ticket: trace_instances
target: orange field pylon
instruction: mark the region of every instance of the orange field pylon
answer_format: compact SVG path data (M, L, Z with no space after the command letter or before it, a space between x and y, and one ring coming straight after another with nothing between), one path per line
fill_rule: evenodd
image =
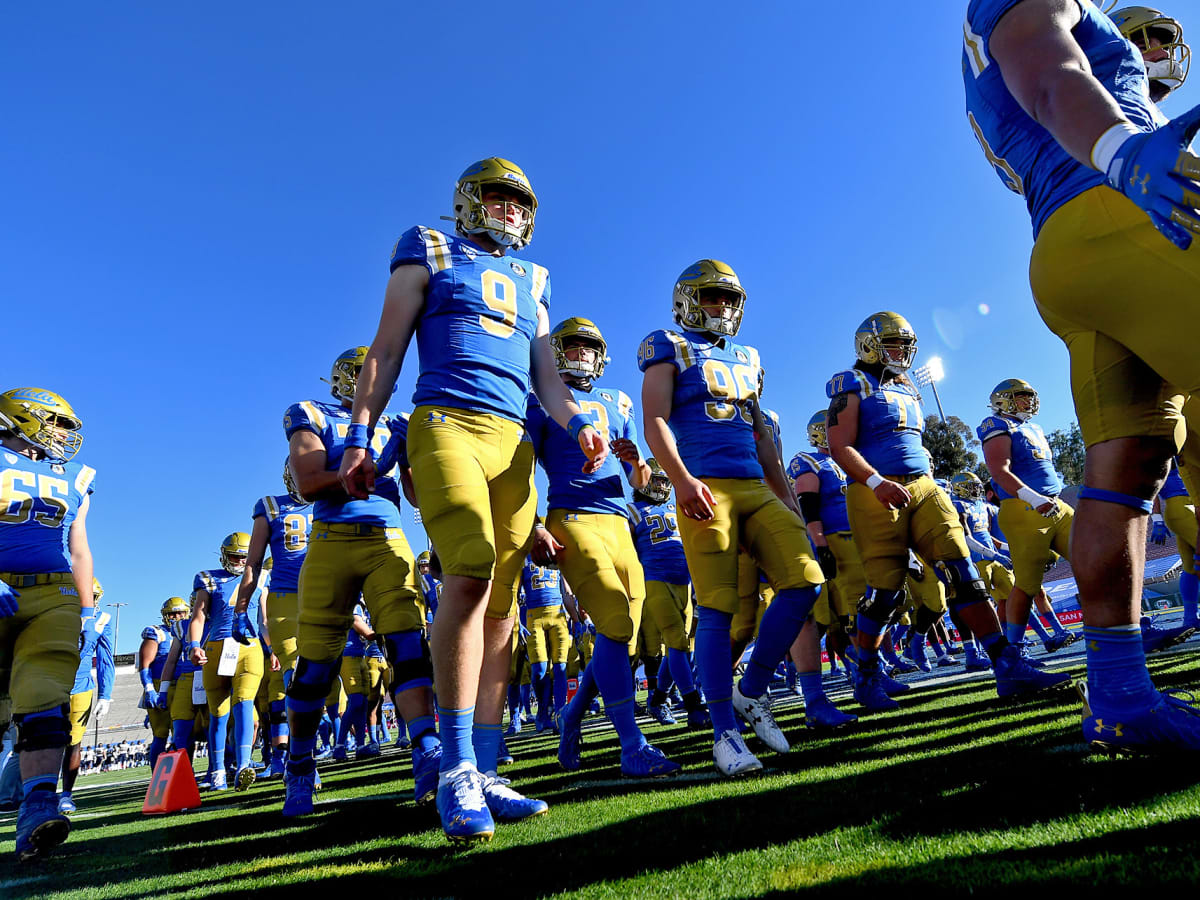
M142 809L144 814L162 814L199 807L201 801L190 758L184 750L160 754L155 766Z

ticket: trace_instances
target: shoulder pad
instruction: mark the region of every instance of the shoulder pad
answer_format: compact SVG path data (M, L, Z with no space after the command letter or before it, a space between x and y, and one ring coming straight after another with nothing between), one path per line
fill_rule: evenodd
M302 401L289 406L286 411L283 422L286 437L290 439L291 435L298 430L306 429L320 435L326 425L326 416L315 401Z
M850 369L835 374L828 380L826 389L827 397L832 398L843 393L856 393L865 398L873 394L873 389L864 374L856 369Z
M1012 433L1013 429L1012 425L1002 417L998 416L989 416L983 420L981 424L977 429L977 433L981 441L984 442L993 437Z
M452 263L451 243L448 237L437 229L424 226L416 226L404 232L393 247L389 270L393 271L401 265L410 264L424 265L431 275L451 267Z
M144 640L152 640L161 642L164 638L157 626L148 626L141 632L141 638Z
M687 360L690 356L690 348L685 338L673 331L660 329L653 332L644 339L638 350L638 367L643 372L651 366L663 363L672 362L678 357Z
M215 590L215 582L210 571L206 570L200 572L195 576L193 584L193 590L204 590L211 593Z

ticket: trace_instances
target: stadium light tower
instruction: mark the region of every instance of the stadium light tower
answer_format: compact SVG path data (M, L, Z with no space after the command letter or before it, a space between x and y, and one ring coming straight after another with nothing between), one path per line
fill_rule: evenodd
M918 387L931 386L941 421L945 423L945 416L937 390L936 383L944 378L945 374L942 360L938 357L931 357L926 364L914 370L913 375Z

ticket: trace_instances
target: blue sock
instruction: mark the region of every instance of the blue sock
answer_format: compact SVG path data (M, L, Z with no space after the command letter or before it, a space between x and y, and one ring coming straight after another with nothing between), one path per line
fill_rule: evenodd
M1026 625L1022 623L1005 622L1004 633L1006 638L1010 644L1018 644L1023 640L1026 630Z
M552 675L553 683L552 687L554 708L557 711L561 711L566 705L567 685L566 668L566 664L554 663L552 669Z
M635 721L633 684L631 679L627 644L618 642L602 634L597 634L592 662L589 668L595 668L594 676L605 706L605 711L617 731L623 754L633 753L645 745L646 741Z
M1200 597L1200 579L1194 573L1182 572L1179 583L1184 612L1183 617L1183 625L1190 625L1197 621L1198 613L1198 597Z
M208 734L209 759L208 768L209 772L220 770L223 764L223 753L227 740L227 728L229 715L215 715L210 712L210 720Z
M317 737L324 722L324 699L310 700L298 700L290 695L286 699L290 736L288 748L288 764L290 769L303 773L311 770L313 753L317 742Z
M667 657L665 661L669 668L671 675L681 694L686 694L696 689L693 677L691 665L686 652L668 647Z
M1013 643L1007 640L1001 631L996 631L984 636L976 636L975 640L978 644L986 653L989 658L994 661L1000 656L1004 648Z
M1084 627L1083 631L1087 657L1087 675L1089 690L1089 704L1096 710L1121 712L1149 704L1157 700L1157 694L1146 667L1141 630L1138 624L1111 628Z
M478 769L482 772L496 772L498 767L497 758L503 729L499 723L487 723L473 722L472 742Z
M166 744L166 738L155 737L151 743L147 753L149 763L152 771L156 763L158 756L164 751Z
M520 685L520 701L524 717L528 719L531 715L531 695L532 697L531 685L525 684Z
M283 715L283 721L279 722L272 722L270 726L270 738L284 738L288 737L289 733L288 725L286 719L286 705L284 700L270 702L270 711L273 717Z
M517 721L523 718L522 711L520 693L520 689L518 685L509 685L507 691L507 699L510 715L510 721Z
M476 759L472 739L474 706L461 709L447 709L439 705L437 709L440 735L443 751L440 771L445 772L464 762L476 765Z
M902 644L909 631L909 625L900 624L893 627L893 631L894 643L898 644Z
M356 735L356 740L361 740L364 727L362 723L365 719L365 706L366 698L364 694L352 693L348 695L346 713L341 717L337 739L337 745L346 747L348 737L353 731Z
M589 707L598 694L598 687L595 680L594 655L593 659L579 676L576 692L573 699L567 706L571 718L575 721L581 720Z
M22 779L22 785L24 796L28 797L30 793L33 789L43 785L47 786L52 793L56 787L59 773L56 771L51 773L33 776L27 779Z
M408 730L412 744L423 753L428 752L440 742L434 717L430 715L422 715L411 720L408 724Z
M668 693L675 682L671 674L671 670L669 660L669 649L668 655L664 655L658 670L657 677L658 690L664 694Z
M716 740L727 730L739 731L732 706L732 653L730 639L731 615L711 608L699 607L697 611L698 620L695 649L697 670L705 693Z
M774 600L764 614L759 630L759 635L740 683L740 690L744 696L756 698L762 696L766 691L778 666L799 634L818 597L818 591L813 588L788 588L778 592Z
M1049 611L1045 614L1050 623L1051 627L1056 635L1062 635L1067 633L1067 629L1063 626L1051 604L1049 607Z
M815 672L798 672L797 677L806 704L825 698L820 670Z
M1037 610L1033 609L1030 614L1029 624L1038 636L1040 640L1045 641L1051 637L1050 633L1043 624Z
M910 645L910 655L918 660L924 658L926 643L926 635L918 631L914 631L911 638Z
M236 768L240 770L250 764L254 733L254 703L252 699L233 703L232 715L234 724L234 732L236 763Z
M181 749L186 751L190 756L192 751L191 742L194 719L172 720L172 739L175 749Z

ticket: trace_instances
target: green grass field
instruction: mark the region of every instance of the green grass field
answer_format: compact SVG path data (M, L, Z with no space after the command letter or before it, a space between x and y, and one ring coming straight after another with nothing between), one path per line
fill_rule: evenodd
M647 725L652 740L686 766L682 777L648 784L620 778L614 734L595 717L585 726L584 769L564 774L554 760L555 739L528 734L509 741L518 762L504 771L522 791L550 802L550 814L534 822L500 827L491 844L464 851L445 842L434 812L412 806L408 754L390 750L372 763L322 764L325 790L310 818L286 823L280 817L282 785L261 782L245 794L205 795L202 810L165 817L145 817L140 812L146 780L119 784L129 772L83 779L71 838L52 858L30 867L12 862L14 815L0 818L0 897L150 898L291 890L298 884L337 894L342 885L383 886L407 896L743 897L804 892L829 895L925 887L949 894L1042 886L1086 890L1099 886L1195 885L1200 877L1200 789L1179 760L1113 759L1089 754L1079 731L1080 706L1073 692L1055 693L1016 707L999 704L988 677L927 678L893 713L868 717L847 731L820 736L804 730L802 705L790 699L776 704L778 720L794 743L791 753L781 757L761 749L766 773L743 780L721 780L712 767L710 735ZM1197 679L1196 644L1151 659L1158 686L1186 688ZM1067 658L1073 674L1082 675L1082 655Z

